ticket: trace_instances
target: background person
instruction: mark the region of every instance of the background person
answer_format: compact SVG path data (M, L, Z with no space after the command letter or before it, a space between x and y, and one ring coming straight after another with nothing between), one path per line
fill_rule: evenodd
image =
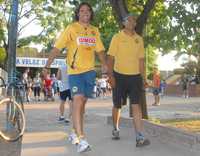
M72 113L72 102L71 93L69 85L69 80L67 72L67 67L68 66L64 65L62 66L58 69L57 76L56 76L58 81L59 80L61 81L58 84L59 88L60 100L61 100L59 108L59 119L57 120L61 121L64 121L69 124ZM67 98L69 101L69 111L68 120L67 118L65 119L64 113L65 109L65 105Z
M40 73L37 73L33 80L33 89L35 101L40 101L40 97L41 87L42 81L40 77Z
M154 67L153 74L153 89L154 103L151 105L155 106L159 106L160 104L160 81L161 83L160 77L160 73L157 67Z

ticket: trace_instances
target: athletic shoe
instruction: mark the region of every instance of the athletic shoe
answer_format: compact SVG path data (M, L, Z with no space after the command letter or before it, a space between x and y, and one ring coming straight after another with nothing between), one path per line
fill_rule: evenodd
M86 140L81 139L80 142L77 147L77 152L80 153L84 152L91 151L91 148L89 144Z
M65 119L64 122L68 124L70 123L70 120L69 119Z
M68 140L74 145L80 144L79 143L79 139L75 133L71 133L68 137Z
M113 131L112 129L112 137L113 135L112 139L117 140L121 139L120 138L119 134L119 130L114 129Z
M147 139L142 138L140 139L136 139L136 147L143 147L149 145L150 145L150 141Z
M160 106L160 103L153 103L152 106Z
M66 119L62 116L61 115L58 119L58 121L64 121Z

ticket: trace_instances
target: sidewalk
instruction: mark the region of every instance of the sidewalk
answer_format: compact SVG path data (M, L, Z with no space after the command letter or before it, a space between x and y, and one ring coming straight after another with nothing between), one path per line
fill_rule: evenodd
M92 151L82 155L93 156L113 156L111 155L119 156L123 155L124 156L142 156L146 155L151 156L190 156L196 156L200 154L190 150L187 150L177 144L175 145L165 141L161 141L156 137L148 136L151 141L151 145L147 147L141 149L135 147L135 139L134 132L132 128L124 127L121 128L121 141L113 141L111 138L111 133L112 127L107 124L106 117L111 114L111 106L112 108L111 97L106 99L102 99L90 100L87 106L86 117L86 123L85 127L88 140L92 146ZM25 134L23 138L22 151L22 156L72 156L81 155L76 152L76 147L70 144L67 140L67 132L69 132L70 126L63 123L58 123L57 118L59 102L55 101L57 102L25 104L27 123L27 129ZM150 116L162 118L171 117L180 112L186 116L189 114L200 117L200 113L196 111L199 106L198 101L200 101L200 98L190 99L186 100L181 98L175 97L168 97L163 99L163 104L161 101L161 106L157 107L150 106L152 101L151 96L147 97L148 108ZM123 111L123 116L128 116L128 106Z

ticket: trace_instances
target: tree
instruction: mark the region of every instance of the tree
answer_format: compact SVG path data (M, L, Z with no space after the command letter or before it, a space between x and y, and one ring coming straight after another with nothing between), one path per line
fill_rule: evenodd
M123 0L109 0L111 4L117 18L120 26L122 26L122 21L123 17L124 17L129 13L128 8L128 6L131 6L131 9L136 12L137 12L141 10L143 11L140 14L140 15L137 20L136 31L139 35L142 35L144 29L147 22L147 20L151 10L154 8L156 1L157 0L149 0L144 3L144 1L139 1L135 0L130 1L130 0L127 1Z
M174 30L175 35L173 39L173 49L177 50L178 51L177 56L178 57L182 56L184 54L188 54L188 57L194 56L196 58L197 62L193 62L193 66L195 70L198 79L200 79L200 43L200 15L199 17L200 11L200 4L198 0L187 0L189 1L183 0L179 1L175 0L176 1L168 1L169 5L168 10L172 12L169 17L171 18L171 29ZM189 58L189 62L184 65L184 66L187 72L191 67L191 62Z
M6 54L5 49L4 48L0 48L0 62L3 62L5 60Z
M21 0L19 5L19 9L18 20L19 22L17 47L23 47L29 45L32 43L38 44L36 43L42 44L47 47L47 46L51 47L51 46L54 41L56 34L67 25L68 22L72 20L71 17L71 9L68 3L64 1L60 0ZM7 36L8 30L8 17L10 9L10 5L9 1L5 0L4 1L0 1L0 18L1 16L0 25L0 47L3 47L6 51L7 53L8 43L7 39L8 40ZM41 28L41 32L37 35L33 36L23 36L23 30L30 26L32 23L36 23L40 25L42 29ZM6 58L4 62L0 62L0 67L3 67L5 70ZM64 10L63 7L67 7Z

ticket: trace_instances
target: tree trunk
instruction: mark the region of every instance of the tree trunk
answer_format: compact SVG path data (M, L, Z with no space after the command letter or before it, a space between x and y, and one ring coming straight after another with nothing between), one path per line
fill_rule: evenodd
M145 5L143 11L139 16L137 20L136 31L138 34L142 36L143 31L145 26L147 22L148 16L150 12L154 7L156 2L156 0L148 0ZM125 0L109 0L111 5L113 9L114 14L121 28L122 26L122 21L123 17L127 15L128 14L128 10L126 5ZM145 90L143 88L142 96L140 102L141 103L142 115L144 119L148 119L147 107L146 100ZM132 113L130 110L129 114L132 118Z
M121 28L123 26L122 22L124 15L125 17L128 13L128 10L126 4L124 0L109 0L113 10L114 15L116 18Z
M138 34L142 36L143 31L145 26L147 22L148 16L150 12L154 7L156 2L156 0L148 0L146 3L142 12L139 16L137 20L136 31ZM122 21L123 17L127 15L129 13L127 9L127 7L125 1L126 0L109 0L111 5L113 9L114 14L117 19L117 20L119 24L121 28L122 26Z

